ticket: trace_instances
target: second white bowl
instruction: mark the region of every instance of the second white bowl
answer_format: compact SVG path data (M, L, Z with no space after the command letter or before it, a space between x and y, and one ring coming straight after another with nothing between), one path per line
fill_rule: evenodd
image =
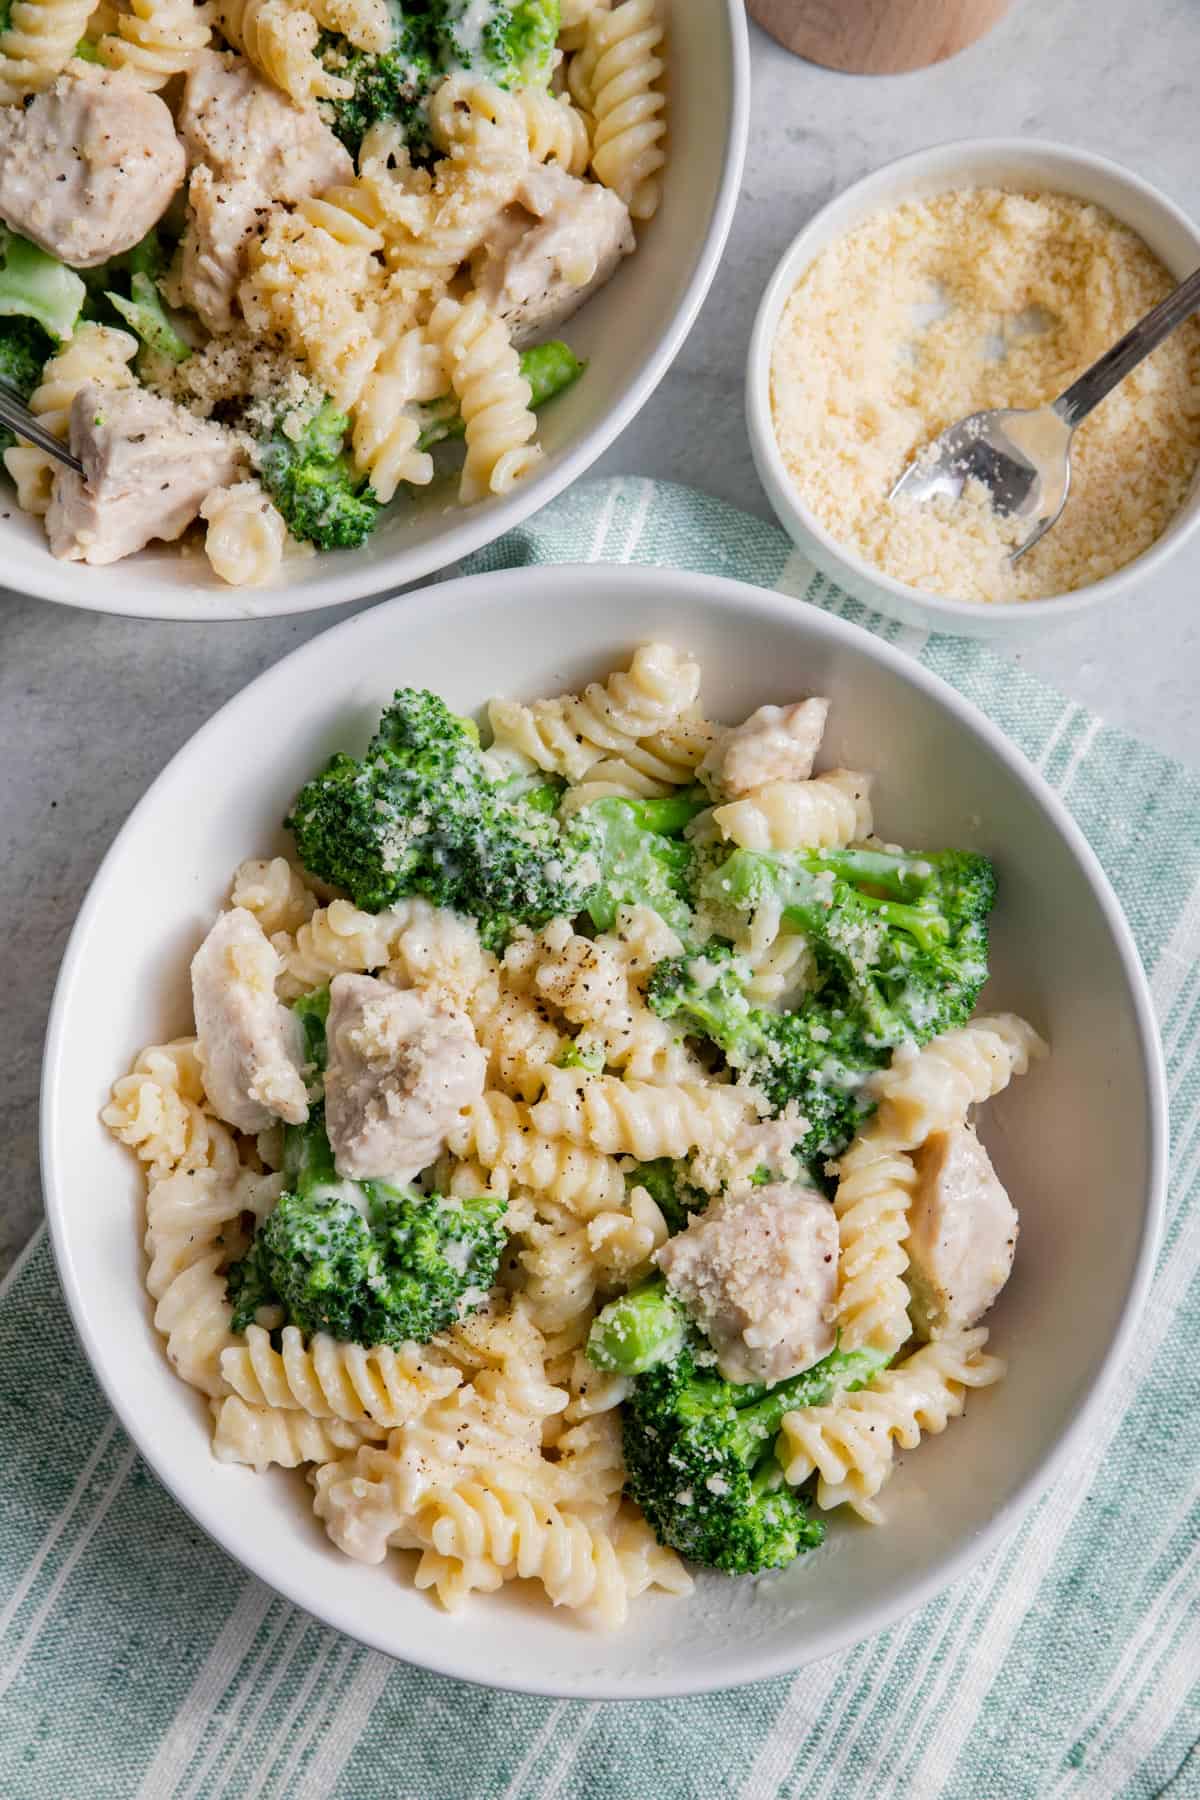
M867 605L908 625L973 637L999 637L1031 632L1126 594L1152 577L1200 523L1200 477L1194 482L1186 503L1154 546L1111 576L1063 596L1004 605L947 599L894 580L833 537L805 503L787 471L775 434L770 393L772 350L780 318L798 280L821 253L875 213L955 188L983 186L1065 194L1101 206L1136 232L1178 280L1200 265L1200 228L1151 184L1106 158L1056 142L1014 139L959 140L927 149L886 165L852 186L818 213L786 250L763 296L751 340L746 387L747 424L757 471L783 527L823 574Z

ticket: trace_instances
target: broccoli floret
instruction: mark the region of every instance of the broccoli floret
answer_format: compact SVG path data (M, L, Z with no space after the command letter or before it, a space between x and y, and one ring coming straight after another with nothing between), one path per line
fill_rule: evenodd
M350 1182L338 1177L324 1126L323 1107L315 1107L306 1126L286 1128L284 1172L287 1185L275 1209L263 1221L245 1258L230 1269L227 1278L235 1331L244 1331L262 1305L282 1308L286 1321L307 1333L324 1332L343 1341L367 1345L425 1342L482 1304L497 1275L504 1238L504 1201L494 1196L462 1199L420 1194L379 1181ZM305 1023L313 1032L324 1024L314 1013Z
M425 164L431 157L427 100L439 77L435 69L437 46L431 14L412 6L392 5L393 43L384 53L372 53L357 48L337 32L322 36L318 52L327 70L354 85L351 96L327 102L333 130L356 158L366 133L380 120L393 119L399 123L412 160Z
M193 354L192 347L178 334L165 310L156 281L147 273L137 271L130 276L130 292L128 297L114 291L106 291L105 297L124 322L137 336L148 349L174 363L181 363Z
M635 1377L625 1409L623 1434L628 1488L661 1542L702 1564L736 1575L783 1567L824 1540L824 1525L809 1517L805 1497L786 1483L773 1446L785 1412L826 1403L837 1394L868 1383L889 1359L878 1350L835 1351L810 1369L770 1388L729 1383L703 1366L712 1354L659 1277L603 1308L592 1328L587 1355L600 1368Z
M285 415L280 415L259 443L255 458L263 484L282 515L292 536L325 549L357 547L371 534L381 509L363 476L356 472L343 449L349 420L327 399L293 438L282 428Z
M796 1148L819 1176L825 1160L841 1153L873 1105L864 1089L868 1076L889 1061L889 1049L867 1039L860 1021L830 985L790 1012L778 1013L755 1007L746 994L747 969L729 945L713 940L701 951L658 963L648 985L648 1004L662 1017L675 1020L686 1034L706 1037L722 1050L728 1062L764 1093L777 1113L794 1101L805 1122L805 1131Z
M496 85L508 89L548 85L554 65L554 54L560 27L560 0L489 0L442 0L433 7L440 66L448 71L461 67Z
M0 226L0 317L33 319L53 339L63 341L71 336L86 296L85 284L78 274L22 237Z
M685 1228L692 1212L702 1210L708 1205L709 1195L689 1182L687 1163L666 1157L638 1164L626 1175L627 1188L643 1186L659 1208L672 1235Z
M687 790L667 798L636 801L609 796L580 809L573 817L565 835L581 854L593 857L599 869L599 881L586 906L597 930L610 930L622 905L644 904L652 908L675 930L686 935L691 923L691 909L686 898L692 859L691 847L680 836L688 821L709 803L699 790Z
M997 895L994 868L985 856L953 850L922 855L901 852L847 849L823 852L763 853L737 851L705 878L711 898L748 910L768 900L781 908L783 919L807 933L819 966L843 985L850 1007L871 1043L892 1046L906 1040L921 1042L968 1019L988 974L988 917Z
M301 789L288 821L306 869L349 892L357 905L376 912L413 893L474 916L488 945L502 947L517 923L540 924L555 916L574 916L587 900L597 869L585 846L568 840L555 819L537 805L508 794L490 778L474 726L452 714L438 695L401 688L384 714L363 760L337 754L324 772Z
M54 342L39 324L31 318L15 317L0 318L0 383L27 401L39 381L43 365L54 349ZM13 433L0 425L0 451L15 443Z

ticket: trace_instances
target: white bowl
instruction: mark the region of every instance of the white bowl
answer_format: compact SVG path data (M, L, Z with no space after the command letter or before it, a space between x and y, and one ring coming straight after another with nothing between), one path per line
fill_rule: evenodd
M788 247L768 285L756 317L748 358L746 412L753 457L763 485L784 529L824 575L870 607L918 628L975 637L1000 637L1027 634L1127 594L1149 581L1200 524L1200 473L1183 507L1153 546L1113 575L1061 597L1015 603L984 603L947 599L894 580L833 537L803 500L784 463L773 425L770 386L772 348L781 315L800 277L821 252L876 213L953 188L977 186L1063 193L1101 206L1136 231L1175 277L1181 280L1200 263L1200 229L1159 190L1113 161L1065 144L1027 139L961 140L923 150L883 166L822 208Z
M94 569L58 562L49 553L41 523L10 504L0 506L0 559L4 587L92 611L175 619L215 620L299 613L393 591L465 556L519 524L583 474L643 407L680 350L716 272L736 206L747 135L750 86L747 32L742 0L658 0L669 29L668 82L669 155L659 213L639 234L639 247L607 286L564 329L563 335L589 366L582 380L542 412L538 434L545 453L536 474L509 494L463 510L456 502L457 477L398 501L362 548L294 559L278 583L263 589L232 589L215 578L203 556L182 558L176 548L160 545L113 566Z
M452 583L369 610L295 652L227 705L174 759L133 813L98 874L71 937L54 1001L44 1065L42 1147L47 1206L59 1270L80 1336L111 1404L163 1482L199 1523L236 1558L312 1614L395 1656L484 1684L572 1696L639 1697L700 1691L773 1675L874 1633L954 1579L1013 1526L1100 1410L1111 1372L1122 1362L1147 1284L1163 1199L1166 1133L1162 1064L1143 975L1122 913L1092 853L1059 802L996 728L938 680L872 636L811 607L734 582L661 571L598 566L520 569ZM690 1601L648 1595L624 1633L597 1635L512 1587L450 1618L412 1589L406 1570L355 1565L333 1549L312 1517L302 1478L218 1465L210 1456L207 1405L170 1372L143 1287L141 1180L133 1158L98 1123L109 1085L143 1045L191 1030L187 961L223 899L237 861L283 844L278 825L297 787L335 747L360 749L396 683L430 684L465 711L495 692L544 695L608 671L651 633L690 647L706 668L706 699L717 716L737 719L758 703L815 691L833 696L829 758L879 772L878 816L885 835L919 846L970 844L996 856L1002 884L987 1005L1017 1008L1050 1036L1054 1055L986 1110L986 1131L1023 1217L1016 1272L991 1321L995 1346L1011 1360L1008 1381L971 1399L966 1419L907 1458L886 1495L886 1528L835 1520L824 1550L759 1583L705 1575Z

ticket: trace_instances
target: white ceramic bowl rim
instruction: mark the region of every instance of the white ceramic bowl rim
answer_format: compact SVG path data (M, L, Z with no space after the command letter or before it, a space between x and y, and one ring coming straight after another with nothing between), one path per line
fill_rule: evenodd
M1129 1348L1152 1275L1165 1207L1168 1123L1162 1050L1144 972L1121 907L1092 849L1056 794L995 725L944 681L867 631L829 614L816 613L829 639L873 660L946 710L960 729L979 738L1032 796L1077 861L1096 896L1128 983L1147 1088L1149 1188L1134 1268L1116 1330L1087 1392L1077 1401L1057 1442L989 1521L926 1575L914 1579L895 1601L880 1604L840 1631L829 1631L814 1655L829 1656L885 1629L960 1578L1007 1535L1059 1473L1100 1412ZM107 876L138 832L140 815L180 760L220 745L223 720L236 709L253 709L257 717L276 717L272 689L308 667L319 687L328 645L394 616L398 636L414 632L433 613L441 619L477 610L480 595L512 578L510 570L458 580L391 600L318 636L253 681L214 715L169 762L126 821L96 873L67 945L50 1009L41 1085L40 1155L47 1217L59 1275L77 1333L109 1404L163 1485L197 1524L242 1565L302 1609L313 1612L311 1597L293 1582L285 1545L275 1557L246 1553L216 1492L182 1490L133 1394L111 1380L103 1338L93 1328L86 1273L73 1254L66 1200L55 1151L69 1125L61 1116L59 1070L72 1020L74 986L81 973L92 916L101 906ZM708 1673L696 1680L646 1677L636 1697L602 1679L570 1689L570 1696L600 1699L663 1698L717 1690L775 1676L797 1666L783 1653L744 1659L736 1677ZM746 620L795 617L796 600L729 579L688 574L689 590L726 603ZM503 1674L486 1684L453 1658L429 1653L418 1644L404 1657L441 1674L516 1691L553 1695L563 1692L550 1679L523 1680ZM565 589L582 605L589 581L615 572L604 565L549 565L521 570L525 587ZM322 1606L319 1617L350 1636L396 1657L398 1653L346 1606ZM640 567L627 573L648 596L677 590L678 572Z
M705 232L696 249L691 275L678 305L653 350L626 379L623 395L543 470L518 485L507 495L471 508L452 509L453 522L428 545L393 551L375 561L338 568L296 587L233 589L216 582L212 588L178 591L149 584L121 583L119 574L56 561L49 553L21 573L20 593L79 609L119 615L201 622L249 620L304 613L379 596L457 562L516 527L583 476L641 410L665 376L687 338L716 273L733 220L740 189L749 128L750 86L749 37L742 0L721 0L728 26L730 95L726 157Z
M813 537L865 583L926 614L930 628L952 631L961 624L979 627L981 610L1017 616L1031 626L1060 619L1118 596L1136 579L1149 578L1200 525L1200 505L1186 521L1179 515L1146 551L1103 579L1060 596L1016 602L985 603L955 600L897 581L831 534L807 505L786 466L774 431L770 390L771 355L779 316L803 269L805 247L832 214L892 176L924 173L931 160L960 152L981 161L989 157L1040 156L1104 174L1153 205L1200 245L1200 229L1176 203L1150 182L1114 160L1058 140L1030 138L965 138L946 141L889 161L840 192L812 217L785 249L769 281L754 321L747 367L746 415L756 459L770 470L779 492L785 493ZM966 172L958 181L948 174L945 189L981 185ZM1047 177L1046 191L1053 191L1053 178Z

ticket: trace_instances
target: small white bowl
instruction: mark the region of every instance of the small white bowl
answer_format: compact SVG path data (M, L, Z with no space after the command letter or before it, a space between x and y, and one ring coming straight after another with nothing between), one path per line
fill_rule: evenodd
M878 212L955 188L982 186L1066 194L1099 205L1136 231L1172 274L1181 280L1200 264L1200 229L1160 191L1111 160L1058 142L1022 139L960 140L920 151L888 164L858 182L818 212L788 247L767 287L756 318L747 364L746 411L751 447L760 479L785 530L824 575L867 605L908 625L973 637L1013 636L1033 631L1120 597L1150 580L1200 524L1200 475L1176 517L1153 546L1113 575L1063 596L1015 603L985 603L948 599L894 580L833 537L804 502L785 465L774 430L771 401L771 357L779 321L798 280L821 252Z
M669 138L661 207L612 281L565 326L562 335L588 364L584 377L542 413L538 431L544 454L535 473L509 493L464 509L456 501L457 481L438 480L429 490L411 490L390 508L362 547L289 560L275 584L259 589L231 589L212 574L203 555L183 557L175 546L157 545L113 566L92 568L53 559L40 520L19 511L0 469L0 567L8 589L87 610L145 617L210 621L300 613L390 592L454 563L518 525L586 472L646 403L683 345L719 265L737 201L747 136L750 90L748 38L743 0L658 0L668 28L667 86Z
M909 657L825 612L736 582L659 570L602 566L516 569L436 587L368 610L296 651L228 704L177 755L134 811L98 873L71 937L54 1001L43 1075L41 1167L59 1272L83 1346L115 1411L169 1491L228 1552L311 1614L394 1656L485 1685L578 1697L635 1698L698 1692L762 1678L830 1654L884 1627L955 1579L1014 1526L1103 1409L1111 1375L1123 1364L1152 1269L1166 1177L1165 1077L1144 976L1121 910L1092 852L1060 802L996 727ZM887 1523L876 1530L835 1518L825 1549L760 1582L705 1575L690 1600L647 1595L622 1633L592 1634L517 1583L448 1617L412 1588L410 1567L365 1567L338 1554L313 1518L305 1481L277 1470L263 1477L212 1459L207 1403L171 1373L144 1289L143 1186L134 1159L98 1121L110 1085L143 1046L192 1030L187 966L241 859L285 847L278 825L301 782L337 748L362 749L395 684L432 685L459 711L476 710L489 694L548 695L613 669L650 635L688 647L703 662L705 699L715 716L737 720L758 704L818 691L832 697L829 761L878 771L877 814L884 835L918 846L964 844L995 857L1001 882L986 1007L1018 1009L1051 1039L1052 1056L985 1110L983 1127L1022 1214L1015 1274L988 1323L1010 1369L1006 1382L971 1398L966 1418L904 1460L884 1498Z

